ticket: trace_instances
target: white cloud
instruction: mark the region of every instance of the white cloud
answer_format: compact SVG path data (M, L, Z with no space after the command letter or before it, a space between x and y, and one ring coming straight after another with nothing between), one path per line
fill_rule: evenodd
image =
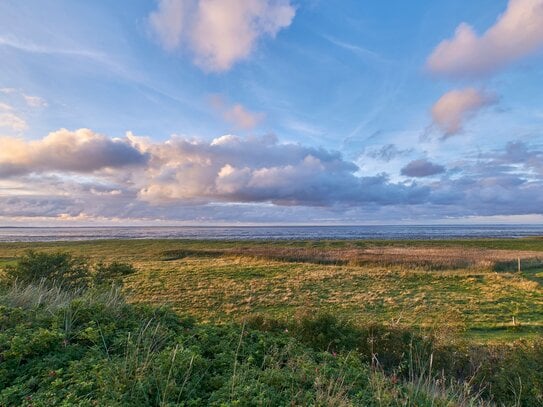
M248 57L261 37L268 36L273 38L280 30L289 26L295 14L295 9L288 0L158 0L158 9L149 15L149 21L152 31L165 49L171 52L185 45L193 52L195 63L206 71L224 71L229 69L238 61Z
M0 137L0 177L6 177L37 172L41 173L50 171L73 172L91 172L107 168L116 168L134 165L140 165L146 163L147 157L133 146L128 139L111 139L87 129L80 129L74 132L62 129L48 135L41 140L29 141L13 137Z
M470 25L463 23L459 25L453 38L442 41L428 58L427 65L432 72L439 74L455 76L475 76L488 74L504 66L543 48L543 0L510 0L506 11L498 17L497 22L479 37Z
M459 90L455 90L445 93L433 106L431 112L433 121L442 131L446 137L454 135L462 132L464 123L474 116L483 108L496 102L496 96L474 88L467 88Z
M34 108L38 108L47 107L48 104L47 104L46 100L38 96L35 96L23 94L22 95L25 101L28 106Z
M14 113L7 111L3 111L5 112L0 113L0 129L5 129L17 132L18 133L22 132L28 128L26 121L21 117Z
M26 110L25 105L31 108L39 108L46 107L47 103L42 97L27 95L18 89L12 88L0 88L0 94L5 95L1 98L10 102L8 103L0 102L0 130L6 132L20 134L27 130L29 126L26 120L20 113L21 109L24 111Z

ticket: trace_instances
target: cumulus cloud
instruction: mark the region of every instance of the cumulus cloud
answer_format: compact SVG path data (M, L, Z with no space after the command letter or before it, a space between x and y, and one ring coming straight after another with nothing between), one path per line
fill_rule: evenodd
M193 52L195 63L206 71L224 71L229 69L238 61L246 58L253 50L258 40L264 36L275 37L278 32L291 24L295 14L295 9L288 0L158 0L158 9L150 14L149 21L153 33L166 50L172 51L186 46Z
M442 41L428 58L427 66L434 73L452 76L476 76L483 75L493 72L502 67L543 48L543 0L510 0L507 9L488 30L479 36L471 26L466 23L459 24L453 38Z
M441 165L433 163L425 159L420 159L409 162L406 166L401 169L401 174L405 176L414 177L425 177L440 174L445 172L445 167Z
M147 160L147 156L132 146L128 139L113 139L96 133L88 129L80 129L76 131L62 129L48 135L41 140L29 141L13 137L0 137L0 177L4 177L27 173L55 171L76 172L91 172L107 168L117 168L144 164Z
M498 150L465 157L454 173L445 171L444 166L425 160L412 161L401 171L405 176L417 177L417 181L395 182L385 173L365 173L338 152L291 143L283 143L273 135L258 137L222 136L209 141L176 136L160 143L128 133L124 138L114 139L84 129L75 131L59 130L36 142L7 137L1 141L0 174L3 178L0 189L0 219L50 219L90 222L94 219L115 219L122 223L140 220L186 221L215 223L260 222L321 222L331 220L360 222L369 218L384 220L506 215L543 214L543 153L540 147L514 140ZM439 178L428 176L442 174Z
M218 95L214 95L210 99L213 107L221 116L225 121L235 126L236 128L248 130L252 129L264 120L265 116L263 113L250 111L242 105L238 103L229 106L222 97Z
M474 88L466 88L459 90L455 90L445 93L433 106L431 112L433 121L442 131L445 137L451 136L462 132L464 123L468 120L473 117L482 109L497 102L496 96Z
M208 142L175 137L163 144L149 144L145 149L152 157L147 168L139 195L141 199L155 204L183 201L270 202L279 205L330 205L337 202L348 203L380 202L387 205L390 201L420 200L427 191L423 188L390 183L385 176L361 177L354 175L359 168L351 162L344 160L338 152L308 147L297 144L282 144L275 136L253 137L243 138L227 134ZM139 142L137 138L133 138L134 142Z

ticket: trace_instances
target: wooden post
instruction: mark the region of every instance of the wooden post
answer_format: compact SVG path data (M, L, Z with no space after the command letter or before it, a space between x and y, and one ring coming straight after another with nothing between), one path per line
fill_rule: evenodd
M518 259L518 273L521 273L521 260L519 256Z

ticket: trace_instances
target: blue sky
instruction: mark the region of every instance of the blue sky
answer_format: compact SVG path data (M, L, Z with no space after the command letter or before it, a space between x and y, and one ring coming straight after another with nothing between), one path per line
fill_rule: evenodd
M0 7L0 224L180 224L330 223L540 222L543 205L543 0L419 1L405 2L353 1L235 0L25 1L5 0Z

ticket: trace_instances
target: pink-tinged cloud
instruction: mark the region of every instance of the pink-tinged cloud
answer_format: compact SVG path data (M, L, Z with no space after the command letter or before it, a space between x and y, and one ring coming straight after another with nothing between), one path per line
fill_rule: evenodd
M252 112L242 105L238 103L230 105L219 95L215 95L210 98L211 105L221 116L224 120L239 129L250 130L254 128L264 120L265 116L263 113L257 112Z
M191 50L194 56L194 62L203 69L207 71L225 71L229 69L238 61L245 59L250 55L259 39L266 36L274 38L278 32L291 24L295 14L295 9L288 0L158 0L158 9L149 15L149 22L154 35L166 50L173 51L184 46Z
M474 88L466 88L464 89L451 91L445 94L433 105L431 113L434 124L438 126L446 138L462 132L465 122L473 117L482 109L497 102L496 96Z
M481 35L477 34L471 25L464 23L460 24L457 28L453 38L442 41L435 49L428 59L427 66L433 73L449 76L481 76L495 71L502 67L539 50L543 49L543 0L510 0L506 11L498 17L496 23Z

